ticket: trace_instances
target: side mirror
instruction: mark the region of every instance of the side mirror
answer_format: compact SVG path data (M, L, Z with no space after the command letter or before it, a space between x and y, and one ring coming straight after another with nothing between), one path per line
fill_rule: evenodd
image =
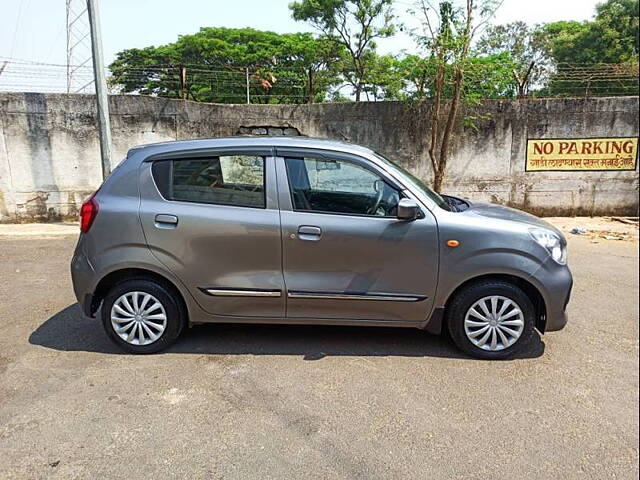
M420 209L418 205L414 200L406 198L402 198L399 202L397 208L397 219L405 221L410 221L414 220L418 217L420 213Z

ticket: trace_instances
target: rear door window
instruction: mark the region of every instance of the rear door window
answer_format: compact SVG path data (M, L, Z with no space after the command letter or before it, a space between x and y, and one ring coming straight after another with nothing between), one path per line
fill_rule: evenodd
M265 185L264 158L260 156L242 155L221 156L193 159L162 161L157 162L153 169L157 185L164 197L170 200L258 208L265 208ZM169 180L163 182L163 177Z

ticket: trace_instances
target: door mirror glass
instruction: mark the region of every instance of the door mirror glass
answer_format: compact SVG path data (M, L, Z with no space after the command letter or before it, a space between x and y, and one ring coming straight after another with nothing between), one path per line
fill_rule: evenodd
M410 221L414 220L419 217L420 211L419 206L413 199L404 198L399 201L397 208L397 219L405 221Z

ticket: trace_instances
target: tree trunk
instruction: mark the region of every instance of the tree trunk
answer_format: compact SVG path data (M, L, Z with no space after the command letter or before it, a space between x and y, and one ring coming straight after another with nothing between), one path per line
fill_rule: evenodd
M436 151L439 135L439 120L441 104L441 97L444 84L444 65L440 63L436 72L435 85L435 97L433 102L431 120L431 134L429 150L428 151L434 175L434 180L439 168Z
M313 75L313 71L309 68L308 75L308 94L307 103L311 105L314 101L314 94Z
M525 76L521 76L514 68L512 72L516 81L517 88L518 92L518 98L523 98L526 96L527 84L529 80L529 77L534 66L535 62L532 61L524 75Z
M358 82L355 88L355 101L358 102L360 101L362 88L362 84Z
M463 70L457 67L455 75L453 98L451 99L451 103L447 120L444 130L440 152L440 156L438 160L438 166L437 175L441 175L440 188L442 185L442 180L446 172L449 157L450 145L453 139L454 133L455 122L459 105L464 77Z
M438 170L434 175L433 189L437 192L440 193L442 189L444 181L445 171L443 170Z

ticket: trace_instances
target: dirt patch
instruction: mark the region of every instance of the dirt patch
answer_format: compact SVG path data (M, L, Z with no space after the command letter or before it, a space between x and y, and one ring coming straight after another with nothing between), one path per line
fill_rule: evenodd
M544 219L557 227L568 237L577 236L583 236L589 238L596 243L600 241L623 241L638 242L639 236L638 217L550 217Z

